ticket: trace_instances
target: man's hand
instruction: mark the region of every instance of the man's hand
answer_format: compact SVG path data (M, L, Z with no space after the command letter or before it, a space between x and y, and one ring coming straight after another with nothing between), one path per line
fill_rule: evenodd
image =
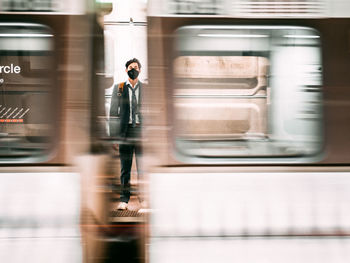
M115 142L112 146L113 150L115 150L117 153L119 150L119 145L116 143Z

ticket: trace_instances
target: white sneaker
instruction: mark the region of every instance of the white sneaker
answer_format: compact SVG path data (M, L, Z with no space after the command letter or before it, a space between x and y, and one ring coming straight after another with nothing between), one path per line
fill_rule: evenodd
M128 206L128 203L124 202L120 202L117 208L117 210L126 210Z

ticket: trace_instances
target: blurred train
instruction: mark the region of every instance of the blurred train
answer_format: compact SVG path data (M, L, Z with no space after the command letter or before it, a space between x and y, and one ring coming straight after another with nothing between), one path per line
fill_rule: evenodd
M90 241L86 225L92 222L91 215L88 220L86 214L92 214L96 206L88 200L89 193L97 193L89 183L94 176L89 177L87 173L94 175L99 174L94 169L100 158L91 154L101 152L97 137L102 137L96 125L99 116L104 115L103 106L99 111L98 102L104 103L104 89L112 84L111 78L106 78L104 70L104 47L103 14L111 10L111 4L92 1L57 1L53 0L35 1L15 1L5 0L0 2L0 101L0 248L0 257L3 262L79 262L86 261L90 254L96 254ZM78 167L88 168L86 173ZM86 155L78 160L77 156ZM93 219L101 220L99 216Z
M349 70L350 66L350 4L345 1L268 1L248 0L224 1L149 1L148 34L148 54L149 88L145 95L145 112L148 116L145 131L145 164L149 180L149 194L152 211L150 217L149 262L348 262L350 258L350 210L348 205L350 200L350 142L349 138L350 90Z
M349 153L350 81L350 4L341 0L250 1L246 0L167 0L129 1L127 6L116 0L112 9L111 1L17 1L3 0L0 4L0 173L0 257L9 262L106 262L117 261L148 262L349 262L350 240L350 157ZM124 61L135 55L143 64L142 80L146 82L144 95L143 164L151 211L146 217L111 218L110 209L114 202L110 183L118 177L118 165L111 146L115 141L108 136L108 116L110 96L113 85L124 79ZM148 1L147 19L143 14Z

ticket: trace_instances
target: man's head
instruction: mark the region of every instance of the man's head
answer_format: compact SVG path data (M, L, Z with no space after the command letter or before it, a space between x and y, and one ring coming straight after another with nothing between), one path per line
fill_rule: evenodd
M139 74L141 70L141 64L138 59L134 58L126 62L125 67L126 65L126 71L130 79L133 80L137 79Z

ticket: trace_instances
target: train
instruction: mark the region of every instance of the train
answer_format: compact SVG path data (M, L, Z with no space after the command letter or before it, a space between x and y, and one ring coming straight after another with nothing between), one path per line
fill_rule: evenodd
M104 42L103 23L98 22L105 12L110 12L111 5L107 3L96 3L92 1L0 1L0 63L3 69L1 74L0 101L1 120L0 131L1 217L1 259L8 262L87 262L86 247L93 253L88 241L86 227L89 223L86 214L95 208L87 204L85 182L88 177L83 175L77 163L81 163L86 167L88 161L78 161L77 157L85 154L87 159L95 159L92 153L99 151L99 135L97 121L104 111L98 109L97 102L104 99L104 89L112 83L112 79L105 74ZM12 65L14 69L10 72L7 67Z
M347 201L349 184L349 128L348 121L350 80L347 73L349 66L349 5L343 1L238 1L150 1L148 21L149 90L145 93L150 111L145 135L146 161L151 206L154 212L150 214L149 254L150 262L348 262L349 233Z
M257 0L213 1L174 0L92 1L7 1L0 1L0 68L4 69L0 76L0 210L1 258L14 262L110 262L115 261L155 263L162 262L349 262L350 212L348 207L350 180L349 130L350 82L348 71L350 64L350 6L346 1L330 0L261 1ZM144 83L142 146L142 181L131 180L133 193L137 183L146 195L150 210L142 215L132 208L126 212L114 211L118 202L119 181L118 138L111 138L108 128L111 93L116 84L125 79L124 62L133 57L139 58L143 66L141 78ZM12 64L14 72L6 73L5 68Z

